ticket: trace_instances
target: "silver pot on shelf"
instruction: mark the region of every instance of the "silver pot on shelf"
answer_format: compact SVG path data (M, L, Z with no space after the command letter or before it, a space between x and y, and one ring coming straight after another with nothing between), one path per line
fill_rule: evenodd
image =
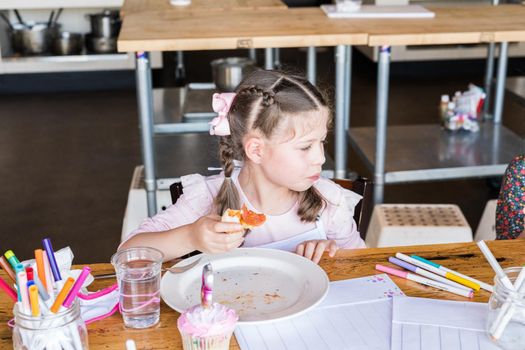
M119 16L119 12L117 11L104 10L102 13L88 14L87 16L89 17L91 26L91 33L93 37L98 37L113 38L117 37L120 30L121 24L121 20Z
M46 22L37 22L35 23L17 23L13 24L13 29L11 33L13 46L15 52L25 55L37 55L46 53L50 51L53 40L59 33L60 25L56 23L50 25Z
M53 40L52 50L55 55L76 55L81 54L83 47L83 35L79 33L65 32L60 32Z
M244 77L256 68L254 61L247 58L239 57L227 57L229 58L216 59L211 62L214 83L219 91L226 92L232 92L237 87Z

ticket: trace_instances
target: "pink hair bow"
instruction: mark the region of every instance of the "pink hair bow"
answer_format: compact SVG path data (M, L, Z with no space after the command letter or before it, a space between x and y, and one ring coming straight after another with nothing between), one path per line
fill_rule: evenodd
M214 93L212 100L212 107L214 111L219 115L210 122L210 135L222 136L226 136L230 135L230 130L229 123L227 117L228 112L235 97L236 93Z

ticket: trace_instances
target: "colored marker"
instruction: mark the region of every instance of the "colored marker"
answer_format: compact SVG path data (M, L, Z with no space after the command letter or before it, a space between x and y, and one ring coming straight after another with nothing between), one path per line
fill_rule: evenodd
M18 299L17 296L17 292L12 288L11 287L4 279L0 278L0 289L2 289L15 303Z
M28 281L33 280L34 280L34 272L32 267L26 267L25 269Z
M78 293L84 282L90 273L91 272L91 268L87 266L84 266L79 276L72 287L71 290L68 295L63 304L64 307L69 308L75 299Z
M38 287L38 291L40 296L43 301L45 301L49 300L50 297L45 288L42 284L37 275L35 275L33 280L30 280ZM29 282L29 277L28 280Z
M56 281L60 281L62 279L60 273L55 257L53 248L51 242L49 238L46 238L42 240L42 241L44 248L46 252L53 275L55 283Z
M61 289L54 302L50 309L52 313L57 313L60 309L61 306L66 298L74 283L74 279L72 277L68 277L64 283L64 285L62 289Z
M38 297L38 289L36 285L31 285L29 288L29 297L31 309L31 315L35 317L40 316L40 311Z
M447 268L434 262L428 260L423 258L416 255L411 255L411 257L424 263L428 264L437 268L456 275L472 282L478 284L481 288L490 292L492 292L494 288L490 285L486 283L473 278L462 274L458 272Z
M426 278L418 275L396 269L381 265L377 264L375 268L376 270L390 274L419 283L425 285L466 297L471 298L473 297L473 292L458 288L435 281Z
M29 313L30 309L30 303L28 294L27 283L27 278L26 273L25 271L21 271L17 273L17 283L18 289L22 304L22 308L24 312L25 313Z
M134 341L135 340L129 339L127 340L126 341L126 350L137 350L136 345Z
M46 280L45 275L45 268L43 258L43 250L41 249L36 249L34 252L37 271L38 276L43 285L47 288Z
M14 267L15 273L17 276L18 294L18 301L22 301L22 297L19 286L18 277L18 273L20 272L24 272L25 274L25 270L22 264L20 263Z
M418 260L412 258L404 254L400 253L396 253L397 258L417 266L432 272L436 274L463 285L467 287L476 291L480 289L479 285L470 281L464 279L452 273L441 270L430 265L424 263Z
M497 261L486 244L483 240L476 242L479 248L494 271L505 287L511 290L515 290L514 286Z
M43 255L44 274L45 276L46 286L48 294L52 297L54 297L54 284L53 280L52 273L48 257L47 258L47 254L44 250ZM59 289L58 285L56 289Z
M2 256L0 258L0 265L2 268L8 275L15 284L16 282L16 276L11 266L5 258L6 257Z
M472 291L472 289L447 279L447 278L438 275L421 268L399 259L393 257L389 257L389 262L404 268L410 271L430 279L462 289L469 290L467 291Z
M20 262L12 250L9 250L4 253L5 258L9 261L9 262L13 268L14 269L16 265L20 264Z

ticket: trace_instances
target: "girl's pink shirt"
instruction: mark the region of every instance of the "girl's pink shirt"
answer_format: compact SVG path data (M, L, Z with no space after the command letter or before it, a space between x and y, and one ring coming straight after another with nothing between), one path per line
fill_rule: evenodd
M184 192L174 205L150 218L145 219L136 230L132 231L123 242L139 233L165 231L195 222L199 218L211 212L213 201L224 179L223 172L222 174L206 177L198 174L194 174L181 177ZM339 248L366 248L365 243L360 237L356 224L353 219L354 209L362 197L354 192L345 189L330 180L322 178L313 185L327 201L327 206L321 213L320 218L328 239L335 240ZM245 238L244 247L257 246L285 239L311 230L316 227L316 223L302 223L297 213L297 203L287 212L278 216L267 215L267 220L262 226L254 228ZM237 180L239 171L237 168L232 175L232 179L239 191L241 202L246 204L249 209L257 211L248 200Z

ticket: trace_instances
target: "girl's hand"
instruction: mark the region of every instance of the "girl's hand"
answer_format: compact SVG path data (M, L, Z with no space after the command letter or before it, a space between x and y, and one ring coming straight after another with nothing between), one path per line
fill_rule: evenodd
M241 225L238 223L221 222L220 216L216 215L210 215L202 217L192 224L192 233L190 237L192 247L196 250L207 253L217 253L229 251L241 245L244 240L243 236L244 232Z
M338 246L334 240L311 240L303 242L296 247L296 253L309 259L318 264L322 256L325 251L328 251L330 257L334 257L338 249Z

